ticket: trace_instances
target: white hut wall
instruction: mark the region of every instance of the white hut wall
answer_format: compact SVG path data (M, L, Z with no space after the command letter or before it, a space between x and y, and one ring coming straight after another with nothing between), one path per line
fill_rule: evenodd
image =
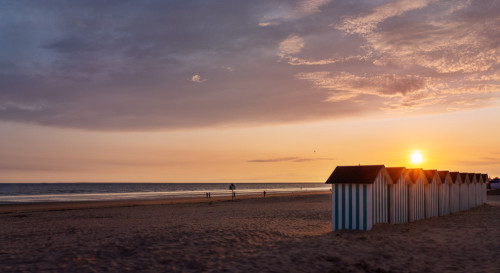
M425 206L424 189L423 180L419 177L416 182L416 183L409 185L409 222L420 220L425 218Z
M449 191L450 189L448 180L444 179L446 180L443 183L438 186L439 190L439 203L438 201L439 209L439 216L441 216L446 215L450 213L450 208Z
M404 223L408 222L408 214L409 210L408 206L409 202L409 189L407 181L404 174L402 174L396 184L389 184L390 192L389 204L390 210L390 215L389 219L391 224L397 224Z
M372 185L366 184L332 184L332 231L343 230L341 229L360 230L369 230L373 227L372 214Z
M389 212L388 205L389 191L388 184L385 178L380 174L379 174L373 184L373 204L372 208L373 224L380 223L388 223L388 217L389 219L388 212Z
M483 203L484 205L487 201L487 183L485 183L487 182L483 183L482 188L482 192L483 196L482 201L483 199Z
M480 206L482 203L482 195L481 190L482 186L481 188L482 181L479 181L476 185L475 190L476 188L476 206Z
M468 183L465 182L460 185L460 192L459 196L460 200L460 211L464 211L469 209L469 191L468 187L469 187Z
M450 209L451 213L455 213L460 211L460 187L459 182L455 182L454 184L450 184Z
M439 195L438 185L436 179L434 178L431 183L428 183L425 187L425 194L426 218L434 217L439 215L439 209L438 205Z
M468 200L469 202L468 207L469 209L475 207L475 183L473 182L471 182L468 187Z

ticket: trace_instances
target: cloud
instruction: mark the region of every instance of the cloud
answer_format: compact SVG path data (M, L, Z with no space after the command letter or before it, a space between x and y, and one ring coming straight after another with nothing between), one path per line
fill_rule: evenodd
M404 76L400 76L393 74L379 74L371 76L358 76L353 74L342 72L334 74L327 72L313 72L311 73L302 73L295 76L298 78L312 81L314 85L319 87L333 90L344 91L357 94L368 94L382 96L401 96L421 90L426 87L426 83L429 79L417 76L408 75Z
M496 157L481 157L475 160L460 160L456 161L456 164L468 166L476 166L495 165L500 165L500 158Z
M208 79L202 79L200 75L196 74L192 76L191 79L192 82L201 83L207 80Z
M257 24L262 27L275 26L279 25L279 22L275 20L274 21L260 22Z
M269 7L269 9L264 15L262 20L257 24L262 27L272 26L276 26L292 21L299 20L310 15L321 12L321 7L331 2L331 0L300 0L298 1L280 1L277 6L273 6Z
M345 31L349 33L366 34L374 31L378 24L389 18L401 15L409 11L422 8L426 6L434 0L399 0L397 1L393 1L377 7L371 10L368 14L360 16L352 17L348 17L339 25L335 27L339 29Z
M249 160L246 162L253 163L266 163L285 162L293 162L298 163L314 161L334 160L336 159L332 158L312 158L294 157L283 157L279 158L261 159L257 159Z
M303 16L308 15L314 13L320 12L320 7L332 1L330 0L302 0L304 1L298 3L296 10L296 13L301 15Z
M284 55L293 54L299 53L304 46L304 40L300 37L297 35L291 35L281 42L279 46L280 50L280 54Z
M500 94L500 29L500 4L496 1L287 1L283 0L254 2L221 0L217 4L199 0L187 2L173 1L124 2L118 1L52 2L43 4L35 1L27 6L15 0L0 11L0 49L3 53L0 59L0 120L60 127L110 131L123 130L139 131L212 126L246 126L303 122L367 115L383 114L388 111L432 113L497 105L495 100Z

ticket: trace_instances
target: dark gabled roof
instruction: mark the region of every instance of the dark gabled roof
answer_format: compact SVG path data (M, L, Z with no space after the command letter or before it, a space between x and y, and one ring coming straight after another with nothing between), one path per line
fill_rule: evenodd
M330 176L326 182L326 184L373 184L379 173L385 169L385 165L365 165L363 166L337 166Z
M486 174L481 174L483 178L483 181L484 183L489 182L488 179L488 175Z
M460 173L458 172L450 172L450 175L452 179L453 184L454 183L456 183L457 178L460 178Z
M386 169L394 184L398 184L397 183L402 173L406 171L406 168L404 167L386 167Z
M443 184L446 179L449 173L449 171L437 171L438 174L442 182L443 182ZM451 177L450 178L451 180ZM453 181L452 182L453 184Z
M475 179L475 174L473 173L467 173L468 177L469 177L470 183L473 183L474 177Z
M459 173L461 178L462 182L465 183L467 178L469 178L469 182L470 184L470 179L468 173Z
M481 178L481 174L479 173L475 173L474 175L476 179L478 182L479 183Z
M423 169L419 168L415 168L411 169L407 169L408 174L412 180L413 185L417 181L419 177L421 172L423 172Z
M437 172L437 170L423 170L424 174L427 179L428 183L432 183L433 180ZM438 178L439 180L439 175Z

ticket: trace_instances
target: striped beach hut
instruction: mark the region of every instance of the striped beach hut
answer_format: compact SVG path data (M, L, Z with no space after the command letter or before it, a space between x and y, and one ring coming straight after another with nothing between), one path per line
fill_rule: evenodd
M407 169L408 175L410 176L412 183L409 188L409 221L411 222L423 219L425 219L425 205L424 188L427 184L427 180L421 168L416 168L414 169Z
M439 203L438 201L439 209L439 216L443 216L449 214L450 214L450 189L453 183L450 175L449 171L439 171L437 172L441 181L441 184L438 190L439 190Z
M425 194L426 218L434 217L439 215L439 188L441 184L440 178L436 170L424 170L425 177L426 177L428 182L425 188Z
M455 213L460 211L460 186L462 183L461 178L459 174L459 172L450 172L451 179L453 184L450 185L450 211L451 213Z
M482 174L483 181L482 190L481 189L483 196L482 201L483 199L483 203L484 205L487 201L487 183L489 182L488 175L486 174Z
M337 166L325 183L332 184L332 231L344 229L357 230L371 230L374 224L381 223L388 223L388 194L389 190L388 185L392 184L392 180L386 170L384 165L367 165L363 166Z
M413 183L405 167L388 167L386 169L388 173L392 180L392 184L389 184L389 223L394 224L407 223L409 219L408 216L409 209L408 206L409 202L408 198L409 186Z
M459 173L462 183L460 186L460 211L464 211L469 209L469 186L470 182L469 175L466 173Z
M476 186L477 182L476 177L474 173L467 173L467 174L469 177L470 182L469 187L469 209L472 208L476 207Z

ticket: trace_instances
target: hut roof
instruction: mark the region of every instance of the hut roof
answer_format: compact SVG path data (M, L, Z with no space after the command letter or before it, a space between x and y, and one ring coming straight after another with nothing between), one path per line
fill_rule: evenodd
M488 175L486 174L481 174L483 178L483 182L485 183L488 182Z
M450 175L452 179L453 184L454 183L456 183L458 177L459 179L460 177L460 173L458 172L450 172Z
M469 179L469 183L470 183L470 179L468 173L459 173L460 176L463 183L465 183L467 179Z
M412 169L407 169L407 171L409 175L412 180L413 183L416 183L420 175L423 171L423 169L419 168L414 168ZM424 183L426 183L425 181Z
M390 183L392 183L391 177L390 177L385 169L385 165L365 165L363 166L337 166L330 176L326 182L326 184L373 184L381 171L383 174Z
M424 173L426 178L427 178L428 182L428 183L432 183L433 180L436 175L437 175L437 180L438 179L440 179L438 174L437 174L437 170L423 170ZM442 181L439 181L439 182L440 183Z
M475 173L474 175L478 183L480 182L481 178L482 178L480 173Z
M397 184L402 173L403 174L406 170L406 168L404 167L387 167L386 169L394 184Z
M444 182L448 177L451 181L451 176L449 174L451 173L448 171L437 171L438 174L442 182L444 183ZM453 181L452 182L453 184Z
M468 176L471 184L472 182L473 184L474 179L476 178L474 173L466 173Z

